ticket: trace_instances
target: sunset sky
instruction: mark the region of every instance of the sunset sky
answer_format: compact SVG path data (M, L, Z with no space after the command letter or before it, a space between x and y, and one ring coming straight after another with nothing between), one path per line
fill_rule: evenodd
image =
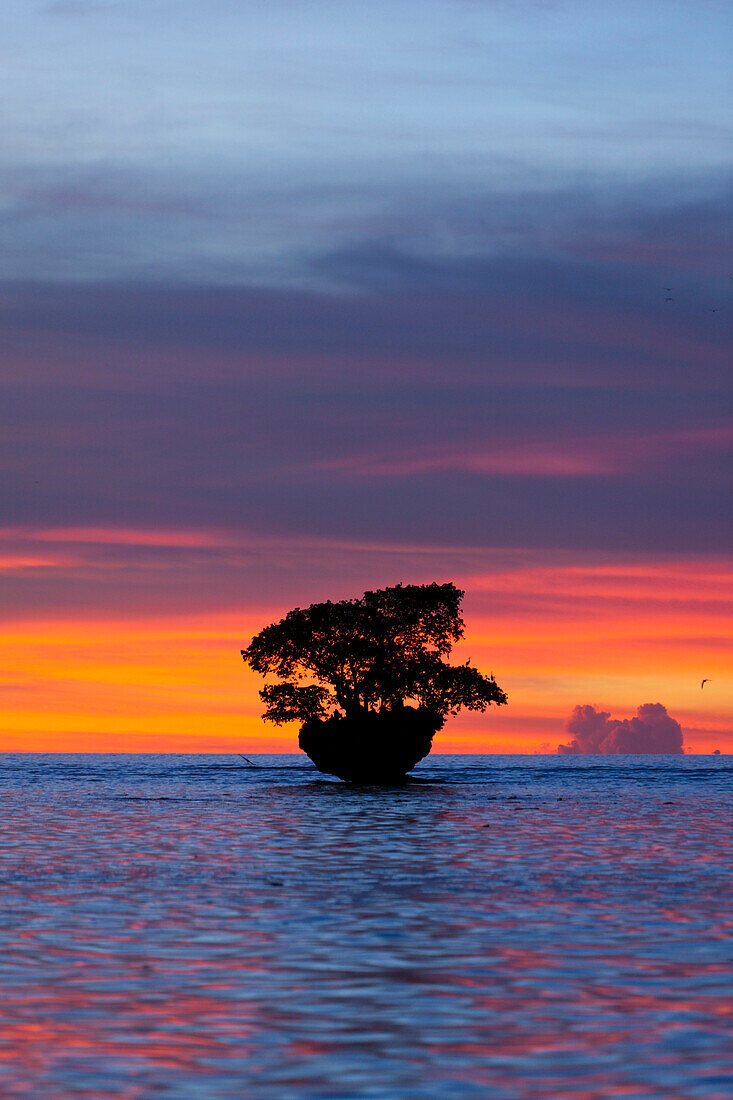
M435 741L436 752L555 751L574 705L591 704L624 719L644 703L662 703L681 724L688 751L733 751L730 627L733 79L730 63L733 11L728 0L638 2L579 0L5 0L3 7L0 173L0 504L0 750L295 751L297 728L261 724L258 682L238 656L252 634L293 607L400 582L453 581L465 590L466 655L505 687L511 704L451 722Z

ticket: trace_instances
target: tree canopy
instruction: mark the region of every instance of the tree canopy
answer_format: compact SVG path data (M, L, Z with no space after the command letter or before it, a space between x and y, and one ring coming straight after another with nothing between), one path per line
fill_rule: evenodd
M362 598L314 604L290 611L281 621L264 628L241 653L244 660L253 670L265 676L277 677L277 682L268 684L259 692L266 708L262 717L276 723L322 719L338 713L349 719L361 714L399 710L411 701L443 717L465 708L484 712L490 703L506 704L506 695L493 678L484 676L468 662L452 666L446 659L455 643L464 635L464 624L459 611L464 592L451 583L435 584L401 585L365 592Z

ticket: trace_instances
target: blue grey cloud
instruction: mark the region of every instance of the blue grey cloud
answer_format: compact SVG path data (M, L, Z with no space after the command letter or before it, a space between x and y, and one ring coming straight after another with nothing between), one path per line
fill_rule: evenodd
M306 6L278 0L149 0L37 3L8 0L5 6L4 142L0 157L0 274L6 278L57 279L156 278L170 281L312 286L319 257L374 243L413 255L525 254L603 245L609 250L647 238L648 262L683 264L693 253L667 248L686 216L686 236L702 233L702 257L714 258L717 212L706 222L705 203L717 203L716 185L731 168L731 81L725 33L726 6L717 0L666 4L663 14L623 0L610 19L607 3L572 0L553 3L470 3L457 0L317 1Z
M732 283L727 256L731 207L727 56L716 23L721 4L668 4L663 15L624 0L613 13L602 3L335 2L119 0L95 3L8 2L4 45L9 67L3 105L7 128L0 164L0 328L5 364L0 386L0 415L4 429L2 512L10 524L162 523L267 532L417 541L426 544L642 549L663 553L722 549L728 537L721 503L729 397Z

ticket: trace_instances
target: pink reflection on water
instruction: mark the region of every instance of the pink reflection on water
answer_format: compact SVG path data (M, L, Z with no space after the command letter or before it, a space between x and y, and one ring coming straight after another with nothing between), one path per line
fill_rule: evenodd
M211 791L203 782L146 801L86 794L70 799L15 793L0 806L0 972L5 1006L0 1014L0 1088L17 1095L145 1096L195 1087L200 1095L221 1095L232 1087L249 1096L363 1095L375 1081L386 1081L392 1095L445 1096L469 1084L501 1099L717 1096L718 1077L730 1068L730 918L724 889L732 862L730 832L716 796L669 800L604 780L601 791L543 791L527 783L500 788L494 780L481 785L356 792L317 784Z

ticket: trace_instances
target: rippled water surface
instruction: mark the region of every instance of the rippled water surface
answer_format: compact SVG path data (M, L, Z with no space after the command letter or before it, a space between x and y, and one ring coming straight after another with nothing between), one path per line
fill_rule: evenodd
M432 757L416 770L425 781L397 789L355 788L319 776L302 756L255 757L255 768L233 756L5 755L0 764L0 1095L41 1097L490 1097L500 1100L609 1097L728 1098L733 1092L733 860L730 805L733 761L726 757Z

